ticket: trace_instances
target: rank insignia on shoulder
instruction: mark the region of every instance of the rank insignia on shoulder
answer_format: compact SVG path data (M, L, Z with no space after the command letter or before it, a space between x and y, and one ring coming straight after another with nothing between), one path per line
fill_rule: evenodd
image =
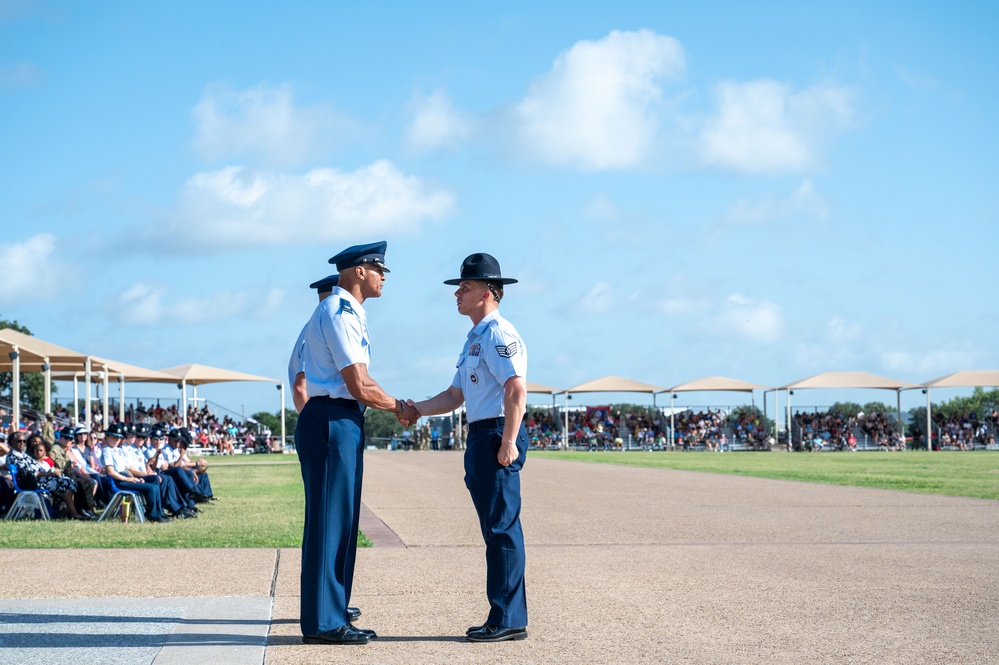
M518 350L518 346L517 342L512 342L508 345L503 346L499 345L495 347L497 352L500 357L509 358L517 354Z
M473 357L478 357L481 352L481 345L478 343L474 343L469 347L468 356Z
M352 313L353 314L354 312L350 303L346 299L341 299L340 304L340 312Z

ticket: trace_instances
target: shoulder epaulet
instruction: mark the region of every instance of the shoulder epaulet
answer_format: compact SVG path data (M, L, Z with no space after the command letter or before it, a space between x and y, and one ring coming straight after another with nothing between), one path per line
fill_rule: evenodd
M338 313L349 313L353 314L354 311L350 303L345 299L341 299L339 308Z

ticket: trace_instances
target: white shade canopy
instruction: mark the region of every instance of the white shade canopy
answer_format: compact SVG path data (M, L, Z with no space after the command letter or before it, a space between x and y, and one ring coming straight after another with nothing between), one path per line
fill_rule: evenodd
M962 370L923 383L922 387L928 388L947 387L986 387L999 386L999 370Z
M193 386L212 383L227 382L256 381L278 383L282 383L276 379L257 376L236 371L195 364L188 364L159 370L159 371L166 374Z
M770 387L739 380L723 377L711 376L679 384L670 389L670 392L699 391L721 391L752 392L755 390L770 390Z
M848 389L859 388L896 390L916 388L921 387L916 384L863 372L827 372L802 379L780 387L780 389Z
M622 392L651 393L666 392L666 388L615 376L608 376L577 385L560 392L567 393L596 392Z

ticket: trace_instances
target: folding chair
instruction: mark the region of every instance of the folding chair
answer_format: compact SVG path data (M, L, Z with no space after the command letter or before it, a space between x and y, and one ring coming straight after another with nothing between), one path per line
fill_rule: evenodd
M117 486L113 478L109 474L107 477L110 483L113 495L107 506L97 521L103 521L107 518L116 514L119 509L128 511L130 507L134 509L136 515L140 523L145 523L144 509L140 494L134 491L121 489ZM125 501L126 497L128 500L127 504Z
M34 519L38 513L44 521L50 520L50 512L54 511L51 496L48 490L42 489L27 490L20 487L17 478L17 466L13 464L8 465L15 494L15 500L3 520L15 520L27 517Z

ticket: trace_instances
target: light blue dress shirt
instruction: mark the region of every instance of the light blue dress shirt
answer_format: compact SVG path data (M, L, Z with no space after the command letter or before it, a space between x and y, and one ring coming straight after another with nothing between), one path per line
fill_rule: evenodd
M451 385L460 389L464 397L468 422L505 416L504 404L505 384L512 376L527 378L527 348L513 325L494 310L480 321L470 332L456 365L457 369Z
M365 311L359 302L347 291L335 286L331 295L319 304L305 328L303 339L303 355L308 397L327 395L334 398L354 399L349 393L341 372L346 367L360 363L370 366L370 347Z

